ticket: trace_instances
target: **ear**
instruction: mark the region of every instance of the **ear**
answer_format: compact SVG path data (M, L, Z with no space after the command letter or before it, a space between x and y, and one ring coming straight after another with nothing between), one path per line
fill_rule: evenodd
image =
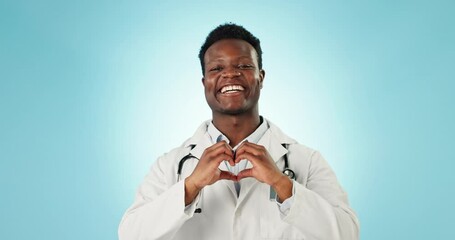
M262 68L259 73L259 85L261 90L263 86L263 82L265 77L265 72Z
M204 84L205 79L206 78L202 77L201 81L204 86Z

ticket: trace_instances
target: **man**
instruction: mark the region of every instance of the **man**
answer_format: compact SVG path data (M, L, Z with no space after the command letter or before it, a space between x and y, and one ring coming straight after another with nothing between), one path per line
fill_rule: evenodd
M358 239L359 227L357 217L348 204L347 196L339 185L333 172L319 153L298 143L283 133L268 120L259 115L258 102L265 75L262 65L262 52L259 40L244 28L234 24L225 24L219 26L209 34L199 53L203 74L202 82L205 90L205 97L212 111L212 120L203 123L192 137L179 147L159 158L139 188L134 204L125 213L119 228L120 239L262 239L320 239L335 240L340 239L353 240Z

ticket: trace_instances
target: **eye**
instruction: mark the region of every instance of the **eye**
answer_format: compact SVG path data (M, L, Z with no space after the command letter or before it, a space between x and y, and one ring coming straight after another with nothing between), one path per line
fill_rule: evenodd
M216 66L209 69L210 72L214 72L221 71L223 68L220 66Z
M255 67L253 65L249 64L239 64L238 67L240 69L252 69Z

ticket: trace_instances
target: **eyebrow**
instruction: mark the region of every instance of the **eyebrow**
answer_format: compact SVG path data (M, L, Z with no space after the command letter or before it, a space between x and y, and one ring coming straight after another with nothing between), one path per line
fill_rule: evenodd
M244 59L248 60L252 60L255 59L250 56L246 56L246 55L244 56L240 56L236 58L236 60L240 60ZM213 59L215 60L207 61L210 62L224 62L224 58L218 57L220 58Z

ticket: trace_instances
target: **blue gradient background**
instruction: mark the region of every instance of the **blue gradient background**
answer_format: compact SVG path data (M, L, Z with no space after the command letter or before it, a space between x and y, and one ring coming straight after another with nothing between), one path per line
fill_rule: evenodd
M1 190L0 239L117 239L117 225L126 208L132 203L136 189L156 157L178 145L191 135L200 123L212 115L204 100L197 52L207 33L221 22L232 21L243 25L262 40L266 77L260 104L261 113L302 143L320 150L335 170L360 218L362 239L455 239L454 229L455 176L454 131L455 113L454 109L455 5L453 1L194 1L4 1L0 2L0 170Z

